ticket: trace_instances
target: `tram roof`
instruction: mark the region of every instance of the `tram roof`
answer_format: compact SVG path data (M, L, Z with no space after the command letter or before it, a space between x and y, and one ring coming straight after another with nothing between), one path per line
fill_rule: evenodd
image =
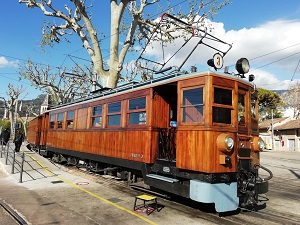
M172 73L153 79L142 82L132 82L118 86L114 89L104 88L96 91L91 95L83 98L77 99L71 102L60 104L52 107L48 111L55 109L67 107L67 106L80 104L84 102L91 102L97 99L100 99L107 96L111 96L112 97L121 93L125 93L138 90L145 89L170 83L175 82L179 80L191 78L195 77L198 75L204 76L211 75L216 75L233 79L236 79L248 84L248 86L252 84L247 80L242 78L238 75L233 74L223 73L211 70L206 70L208 71L189 73L188 74L174 71Z

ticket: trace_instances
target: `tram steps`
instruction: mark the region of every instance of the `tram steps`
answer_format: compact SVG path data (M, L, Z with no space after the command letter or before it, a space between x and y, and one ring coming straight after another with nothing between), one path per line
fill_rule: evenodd
M164 181L171 183L175 183L179 182L179 180L174 178L171 178L155 174L147 174L146 176L150 178L156 179Z

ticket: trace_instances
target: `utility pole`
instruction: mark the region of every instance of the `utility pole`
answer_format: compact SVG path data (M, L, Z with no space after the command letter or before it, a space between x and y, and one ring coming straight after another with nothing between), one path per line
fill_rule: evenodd
M273 114L273 108L271 111L271 136L272 146L272 150L275 150L274 141L274 129Z

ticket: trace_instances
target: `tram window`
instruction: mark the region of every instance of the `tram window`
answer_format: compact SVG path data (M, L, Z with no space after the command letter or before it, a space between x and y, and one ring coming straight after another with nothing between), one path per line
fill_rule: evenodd
M137 124L146 124L146 112L138 112L134 113L130 113L129 116L129 123L130 125Z
M245 95L243 94L239 94L238 97L238 124L241 125L245 125Z
M226 105L232 106L232 90L230 90L218 88L215 87L214 90L214 103L216 103Z
M117 102L108 105L108 126L120 126L121 118L121 102Z
M214 103L216 104L220 104L217 106L213 106L213 121L214 123L231 124L232 96L232 90L219 88L215 87L214 90ZM221 106L219 105L223 105L223 107ZM231 106L230 108L228 107Z
M146 108L146 98L144 97L142 98L140 98L129 100L129 110L135 110L142 109Z
M67 114L67 128L73 128L74 115L74 111L68 111Z
M56 114L51 114L50 119L50 128L54 128L55 124L55 120Z
M57 118L58 122L58 128L62 128L63 127L64 113L58 113L58 120Z
M122 111L121 110L121 102L116 102L118 103L113 103L108 105L108 113L114 113Z
M102 106L95 106L97 107L93 107L92 112L92 126L95 127L101 127L102 125Z
M182 104L181 108L183 109L182 113L182 122L195 122L199 123L203 122L203 88L196 88L194 89L184 90L183 93L183 97Z
M227 108L213 107L213 122L218 123L231 124L231 109Z
M256 105L257 99L253 96L251 96L251 116L252 118L256 118Z
M108 116L108 126L120 126L120 121L121 115L110 115L112 116Z
M146 124L146 97L142 97L142 98L133 99L129 100L129 104L128 111L129 117L128 124L131 125L137 125Z

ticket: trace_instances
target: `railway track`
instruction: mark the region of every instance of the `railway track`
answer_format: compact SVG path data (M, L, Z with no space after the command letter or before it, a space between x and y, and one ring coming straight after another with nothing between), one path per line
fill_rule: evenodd
M295 167L292 167L284 165L277 165L269 163L264 163L265 166L277 168L281 169L290 170L297 172L300 172L300 169ZM300 163L300 160L294 160L295 162Z
M241 209L245 211L241 213L247 213L247 217L251 217L256 220L265 221L265 225L266 224L281 224L298 225L300 220L300 217L292 214L284 215L280 215L279 213L281 212L266 210L268 209L264 209L264 211L250 211L246 209ZM260 222L256 224L264 224L264 223Z
M24 225L28 225L28 223L13 209L9 206L1 199L0 200L0 205L3 210L10 215L12 219L16 222L16 224Z
M223 215L217 213L212 210L208 210L204 209L205 207L198 203L196 206L190 204L183 200L173 199L171 196L162 194L151 190L135 183L131 184L126 181L121 181L113 176L105 175L101 175L80 169L74 166L65 166L65 169L77 174L92 177L99 183L106 183L109 185L115 185L120 187L120 191L125 191L124 189L128 188L140 191L158 196L164 199L164 201L168 202L168 206L183 212L188 216L194 217L205 220L211 223L228 225L257 224L267 225L288 224L290 225L299 224L300 216L293 214L286 215L281 212L277 211L271 211L267 209L262 209L258 211L253 211L246 209L240 208L235 212ZM280 197L281 191L284 192L284 187L283 189L282 184L285 184L285 188L296 188L300 186L289 183L290 179L286 179L284 180L281 178L282 183L279 187L272 187L274 196ZM293 199L293 197L285 196L285 198ZM294 194L298 196L295 192Z

